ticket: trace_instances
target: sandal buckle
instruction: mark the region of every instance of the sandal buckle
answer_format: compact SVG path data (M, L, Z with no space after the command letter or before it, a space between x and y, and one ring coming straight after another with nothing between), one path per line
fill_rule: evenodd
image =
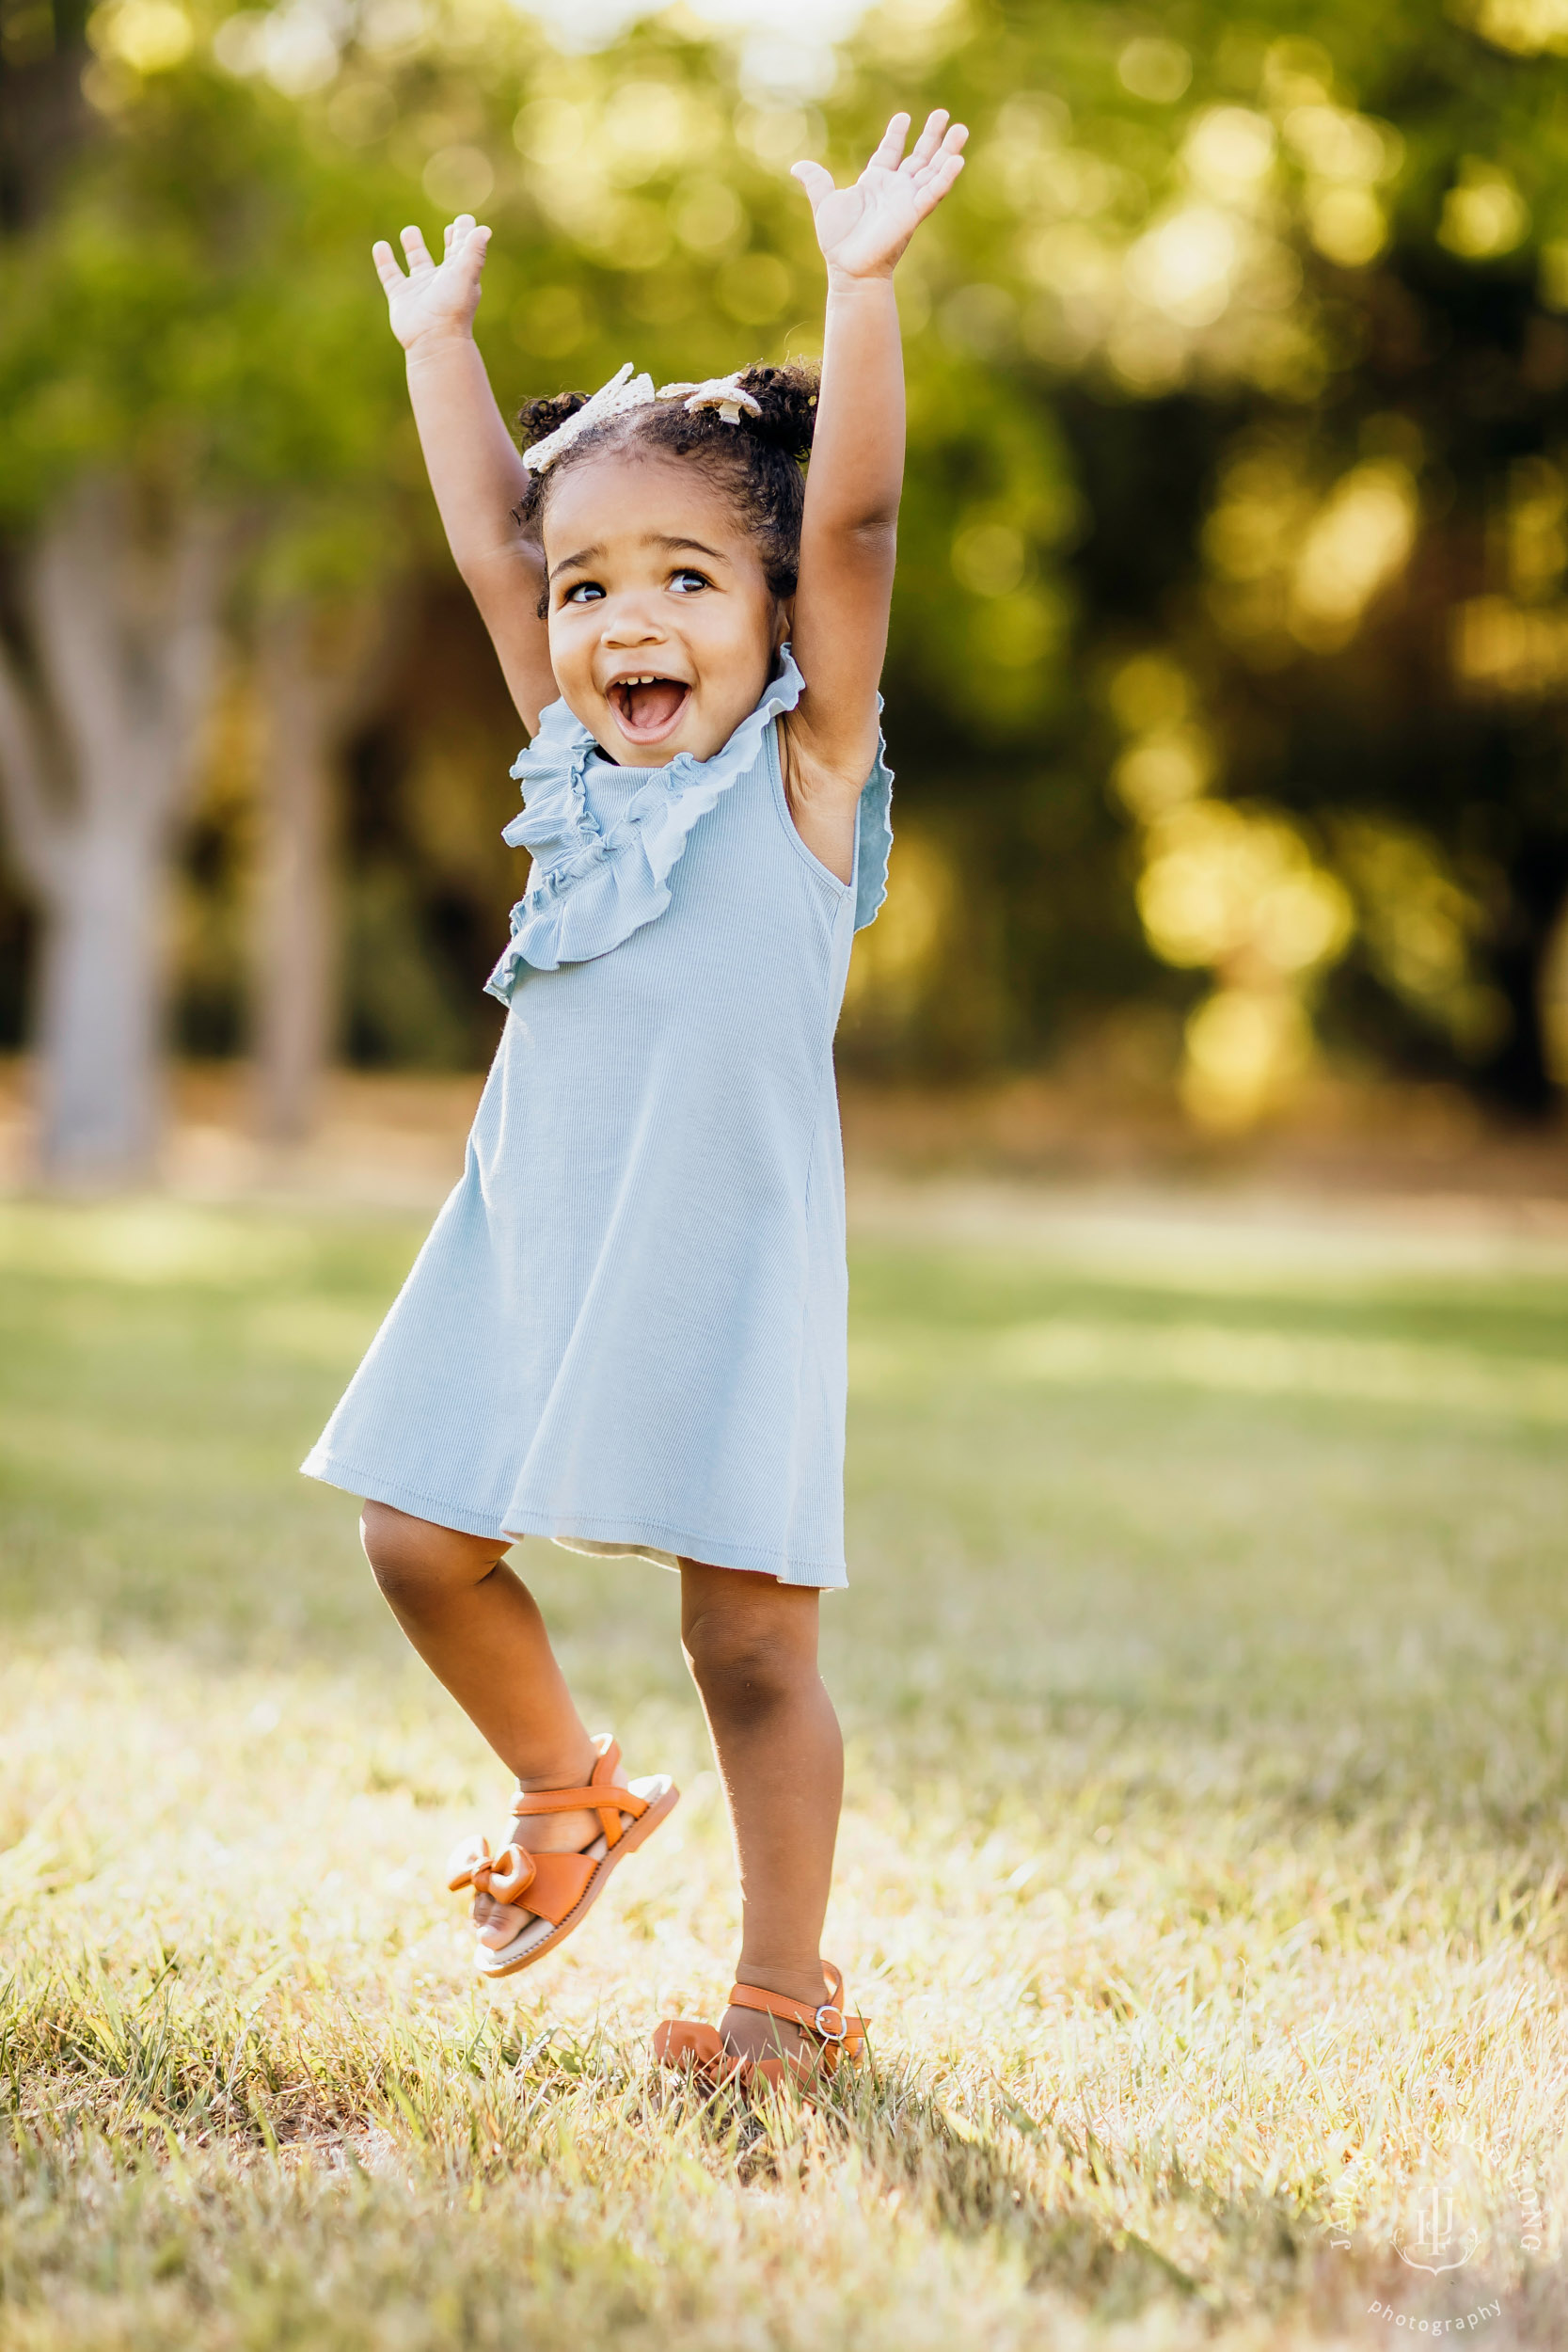
M832 2002L826 2002L818 2007L814 2017L814 2029L822 2041L831 2044L842 2043L847 2040L847 2026L841 2008ZM832 2025L823 2022L830 2017L836 2022Z

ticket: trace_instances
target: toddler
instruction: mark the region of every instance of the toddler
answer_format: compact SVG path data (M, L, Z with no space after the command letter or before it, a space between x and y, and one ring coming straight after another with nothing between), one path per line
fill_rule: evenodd
M842 1161L832 1052L853 933L882 902L890 832L878 713L904 452L904 391L893 270L917 227L956 182L966 132L934 113L909 156L901 114L852 188L798 164L829 274L824 362L657 388L626 367L597 393L530 404L520 453L498 409L471 333L489 230L460 216L435 264L417 228L375 250L437 506L531 742L515 766L526 806L505 834L533 860L491 989L510 1009L456 1188L305 1470L365 1498L362 1540L379 1585L411 1642L515 1777L515 1835L460 1849L450 1883L472 1890L479 1969L496 1978L533 1964L577 1927L618 1862L667 1818L678 1796L667 1775L627 1780L612 1739L585 1731L534 1601L503 1556L520 1535L657 1563L680 1574L682 1643L704 1705L733 1822L744 1907L738 1978L720 2026L676 2020L655 2037L659 2057L721 2078L828 2070L861 2041L819 1951L842 1791L842 1740L816 1663L818 1593L842 1584L847 1290Z

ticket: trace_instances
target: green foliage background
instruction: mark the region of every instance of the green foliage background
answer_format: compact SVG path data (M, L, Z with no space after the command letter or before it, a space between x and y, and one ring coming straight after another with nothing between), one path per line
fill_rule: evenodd
M948 104L973 125L972 167L906 271L911 445L887 701L917 925L885 943L849 1012L845 1048L867 1067L949 1074L1038 1064L1086 1037L1140 1068L1175 1071L1183 1019L1205 990L1279 990L1244 938L1173 958L1139 890L1186 818L1112 784L1131 742L1198 744L1202 799L1275 830L1345 908L1337 945L1286 977L1341 1064L1456 1078L1528 1110L1552 1099L1541 977L1568 885L1562 501L1568 354L1568 40L1548 0L1354 8L1339 0L1106 8L1081 0L892 0L868 11L815 95L759 83L754 54L678 6L584 55L555 48L534 20L491 0L383 0L249 11L115 0L80 20L69 0L7 0L0 519L13 539L82 467L131 464L151 491L230 504L253 550L235 620L237 682L189 841L179 1020L187 1045L230 1051L244 1040L243 909L253 833L243 718L246 601L281 576L336 594L395 577L413 584L408 651L344 774L345 1043L358 1059L437 1064L483 1059L494 1018L478 993L518 877L499 841L517 729L436 536L367 251L372 237L470 203L497 227L480 332L503 403L637 364L685 376L815 345L821 277L788 161L805 151L850 175L894 105ZM1409 501L1408 544L1341 624L1300 619L1301 551L1346 483ZM19 898L0 902L0 1024L20 1035L28 917Z

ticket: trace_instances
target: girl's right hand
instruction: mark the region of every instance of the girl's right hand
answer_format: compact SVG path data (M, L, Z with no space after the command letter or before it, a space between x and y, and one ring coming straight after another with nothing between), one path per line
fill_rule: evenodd
M372 262L388 297L389 323L395 337L407 352L422 341L469 337L480 296L482 273L491 230L476 224L473 215L462 215L444 230L444 255L439 266L433 262L419 227L404 228L400 240L408 262L407 274L401 268L389 244L379 240L372 247Z

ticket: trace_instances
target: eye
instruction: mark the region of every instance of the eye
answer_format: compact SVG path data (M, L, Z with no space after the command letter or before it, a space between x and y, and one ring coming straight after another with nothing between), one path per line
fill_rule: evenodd
M599 584L590 580L575 583L564 592L562 601L566 604L581 604L603 599L605 592Z
M671 575L670 585L673 591L685 595L698 593L712 586L711 580L699 571L689 567L683 567Z

